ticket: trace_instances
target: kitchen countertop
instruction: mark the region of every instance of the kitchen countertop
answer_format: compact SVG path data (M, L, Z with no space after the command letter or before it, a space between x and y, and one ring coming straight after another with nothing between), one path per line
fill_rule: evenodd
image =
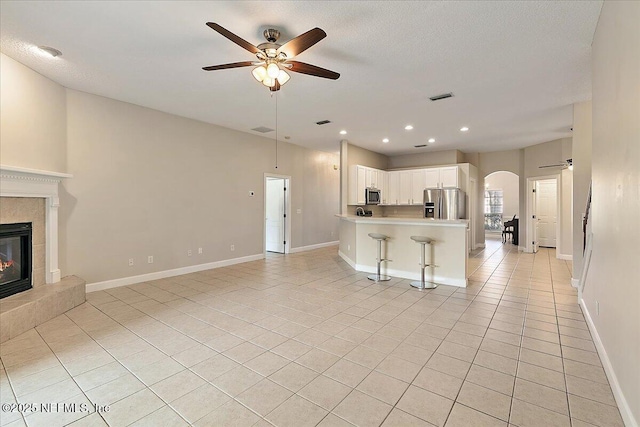
M357 223L367 223L409 225L424 225L450 227L468 227L469 221L464 219L454 220L450 220L427 218L393 217L384 217L380 216L372 217L367 217L352 215L337 214L336 216L344 220Z

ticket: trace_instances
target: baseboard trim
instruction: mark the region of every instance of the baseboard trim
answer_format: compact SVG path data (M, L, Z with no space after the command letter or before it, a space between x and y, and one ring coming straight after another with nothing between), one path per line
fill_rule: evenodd
M589 329L593 338L594 343L603 365L604 370L608 379L622 418L626 426L631 427L638 427L638 424L634 417L630 407L623 393L606 351L584 300L580 298L580 305L582 309Z
M571 281L571 286L578 289L580 281L579 279L572 278Z
M572 255L566 254L561 254L557 253L556 256L557 259L564 260L572 261L573 258Z
M483 243L476 243L474 249L486 248L485 247L487 246Z
M328 242L317 244L305 246L293 248L290 249L289 253L295 253L313 250L322 248L326 247L335 246L339 244L339 241L330 241L332 242Z
M121 278L93 283L86 285L86 293L125 286L147 281L160 279L207 270L258 260L264 259L264 254L257 254L248 256L213 262L183 267L174 269L155 272Z
M356 269L356 265L354 261L350 259L347 255L340 251L338 251L338 255L346 262L355 270Z

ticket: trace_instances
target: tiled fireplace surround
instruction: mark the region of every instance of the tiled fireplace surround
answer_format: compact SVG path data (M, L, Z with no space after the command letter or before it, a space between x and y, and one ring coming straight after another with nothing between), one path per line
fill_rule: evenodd
M32 289L0 300L0 342L4 342L85 302L85 282L74 276L61 278L58 266L58 222L57 217L59 181L72 176L65 174L3 166L0 169L0 223L5 224L31 222L33 229L32 257L33 261L32 278Z

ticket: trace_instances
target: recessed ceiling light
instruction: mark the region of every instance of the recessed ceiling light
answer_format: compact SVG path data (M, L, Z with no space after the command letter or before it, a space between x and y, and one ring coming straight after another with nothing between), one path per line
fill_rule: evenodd
M428 140L429 143L434 143L435 141L435 139L433 138L431 138L429 139Z
M345 130L341 130L339 133L342 135L346 135L347 133L347 131Z
M385 138L381 141L384 143L388 143L389 141L389 139L387 138Z
M465 127L460 128L461 133L462 132L466 132L469 131L469 128L465 126Z
M48 57L53 58L62 55L62 52L54 48L46 46L38 46L37 49L40 53Z
M411 125L406 125L405 128L405 130L412 130L413 128L413 126Z

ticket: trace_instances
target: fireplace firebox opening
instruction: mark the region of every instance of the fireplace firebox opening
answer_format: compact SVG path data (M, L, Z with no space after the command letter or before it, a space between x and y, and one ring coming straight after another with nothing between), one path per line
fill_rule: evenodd
M32 223L16 223L14 224L0 224L0 298L4 298L12 295L32 288Z

